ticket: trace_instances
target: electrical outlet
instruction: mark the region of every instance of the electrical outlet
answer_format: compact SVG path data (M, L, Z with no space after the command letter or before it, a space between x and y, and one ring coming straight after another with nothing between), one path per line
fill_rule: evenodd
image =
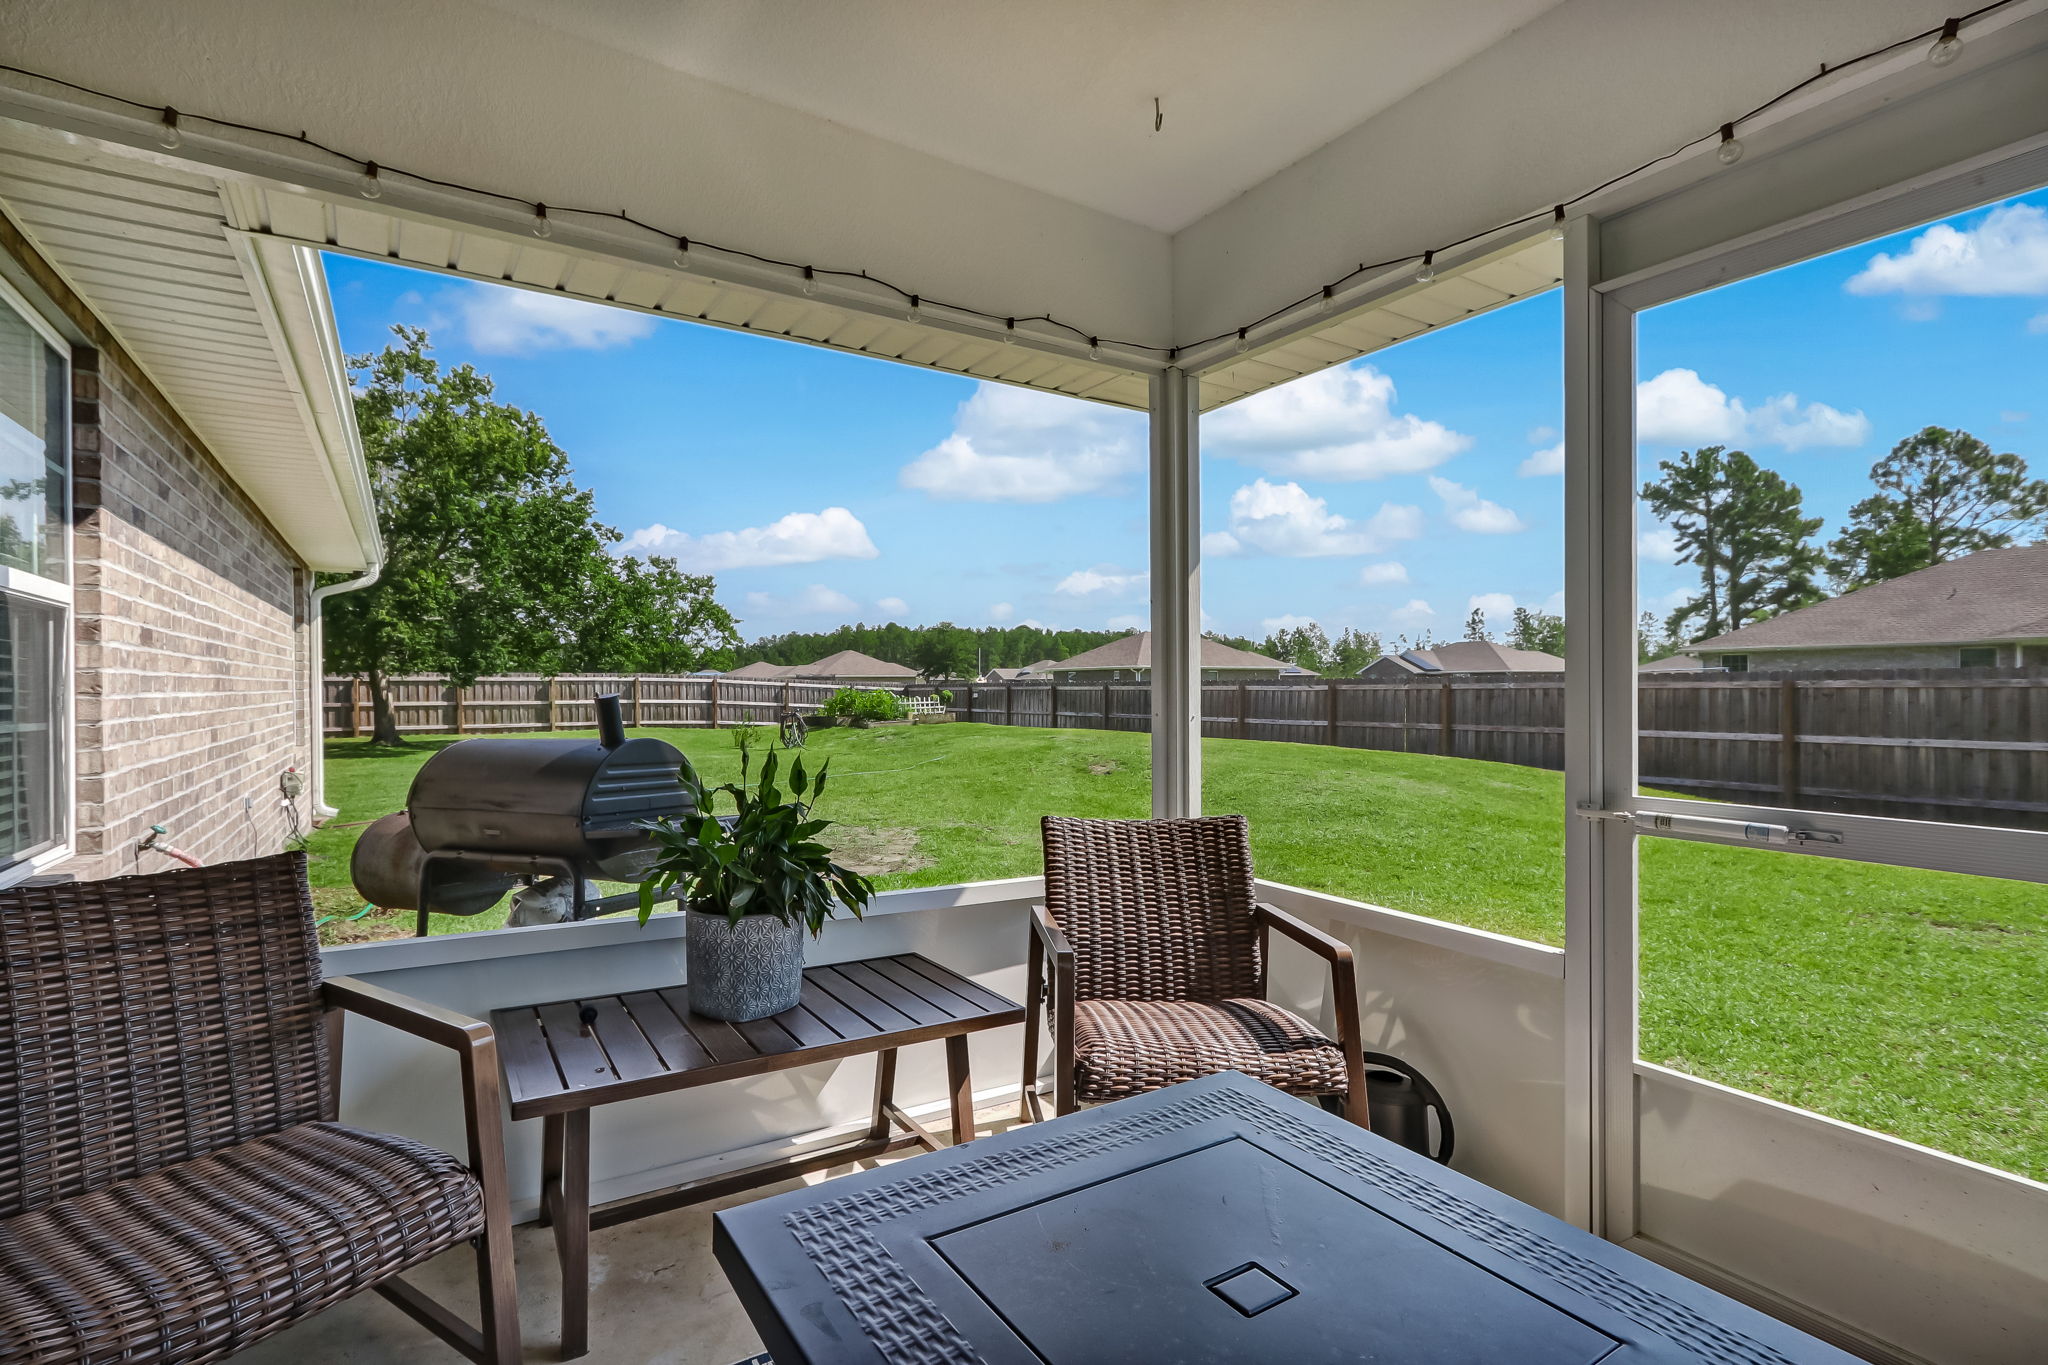
M244 811L247 812L253 811L254 805L253 797L244 796Z

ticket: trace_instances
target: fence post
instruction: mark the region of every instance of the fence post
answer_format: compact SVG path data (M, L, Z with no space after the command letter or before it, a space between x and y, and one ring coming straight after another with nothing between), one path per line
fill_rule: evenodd
M448 688L449 704L451 716L452 732L458 735L464 733L464 716L462 690L450 684Z
M1326 743L1330 746L1337 746L1340 742L1338 719L1338 686L1335 681L1326 683Z
M1455 739L1455 705L1452 684L1447 680L1441 684L1439 725L1440 737L1439 753L1444 756L1452 756Z
M630 690L632 713L632 723L636 728L642 726L641 706L642 694L642 679L640 675L634 675L630 682Z
M778 724L781 717L790 714L792 707L792 686L789 680L785 679L781 684L780 691L780 708L778 718Z
M1059 693L1059 685L1055 682L1051 687L1049 701L1049 728L1060 728Z
M1780 716L1779 783L1782 805L1789 807L1797 807L1801 787L1799 733L1799 685L1797 679L1786 677L1780 684Z
M348 735L352 738L360 737L363 681L360 677L350 679L348 691Z
M543 678L543 691L542 695L544 728L549 731L555 730L558 725L556 682L553 677Z
M709 728L719 729L720 685L720 679L715 676L709 680L708 694L709 698Z
M1003 725L1008 726L1014 725L1014 704L1015 684L1014 681L1004 684L1004 710Z
M1237 686L1238 714L1238 738L1242 740L1250 738L1249 709L1249 688L1246 682L1241 681Z

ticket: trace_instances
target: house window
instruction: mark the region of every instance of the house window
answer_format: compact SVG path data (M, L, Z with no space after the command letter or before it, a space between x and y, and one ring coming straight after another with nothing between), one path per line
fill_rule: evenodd
M69 375L62 339L46 329L11 292L0 285L0 875L69 842L69 652L71 597L69 566Z
M1745 654L1726 654L1721 657L1721 667L1727 672L1747 672L1749 668L1749 657Z
M1964 668L1985 668L1998 666L1998 651L1996 647L1967 647L1960 650L1959 665Z

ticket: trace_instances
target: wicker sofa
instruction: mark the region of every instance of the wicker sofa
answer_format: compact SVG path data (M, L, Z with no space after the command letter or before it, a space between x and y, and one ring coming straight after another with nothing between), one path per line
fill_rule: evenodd
M347 978L323 982L302 853L202 868L0 892L0 1359L15 1365L217 1361L346 1297L373 1288L474 1361L510 1365L520 1356L494 1040L487 1025ZM336 1123L342 1013L348 1010L453 1049L459 1061L467 1109L468 1163L420 1142ZM465 1241L476 1244L483 1324L476 1330L398 1278L402 1271Z

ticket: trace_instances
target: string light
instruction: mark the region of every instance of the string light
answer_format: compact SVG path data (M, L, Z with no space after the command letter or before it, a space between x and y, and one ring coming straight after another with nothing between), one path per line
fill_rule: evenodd
M1436 279L1436 271L1434 265L1434 250L1423 252L1421 263L1414 276L1417 283L1428 285Z
M805 266L802 272L802 281L800 285L800 292L808 298L816 295L818 288L813 267Z
M1005 319L1005 330L1003 336L1003 345L1010 346L1016 344L1016 319L1013 317Z
M1939 68L1951 64L1961 52L1960 19L1950 18L1944 22L1940 35L1927 54L1929 63Z
M1322 287L1321 296L1316 305L1317 312L1326 314L1332 310L1334 306L1335 287L1331 285L1326 285Z
M1103 357L1103 352L1099 338L1090 337L1087 353L1087 358L1092 361L1100 361Z
M1720 127L1717 156L1723 165L1736 163L1744 151L1733 130L1818 82L1853 66L1934 40L1925 57L1934 66L1947 66L1961 54L1963 26L1993 12L2009 8L2019 0L1994 0L1937 26L1820 68ZM829 270L733 247L723 247L675 235L628 212L557 206L555 212L616 220L678 243L671 260L678 270L696 269L698 247L764 266L802 273L807 285L820 273L862 280L907 302L906 320L925 321L922 297L865 271ZM1410 254L1374 263L1361 263L1354 271L1241 326L1175 346L1116 339L1109 343L1125 350L1161 356L1173 363L1180 355L1235 337L1239 354L1250 350L1249 332L1312 303L1321 312L1337 290L1375 272L1395 269L1416 258ZM34 79L160 117L155 139L165 150L176 150L184 141L179 111L2 62L0 72ZM203 121L218 128L283 139L317 150L359 170L357 187L366 199L380 196L384 167L328 145L306 134L201 114ZM1560 238L1564 212L1697 147L1695 138L1562 201L1549 214L1550 236ZM513 194L406 170L409 181L534 209L533 235L546 240L553 234L547 206ZM1434 257L1477 241L1544 221L1540 212L1498 223L1424 252L1418 281L1434 280ZM1046 312L1022 320L1045 324L1097 350L1103 339ZM946 312L989 323L1004 322L1004 341L1014 341L1016 320L961 304L945 303Z

